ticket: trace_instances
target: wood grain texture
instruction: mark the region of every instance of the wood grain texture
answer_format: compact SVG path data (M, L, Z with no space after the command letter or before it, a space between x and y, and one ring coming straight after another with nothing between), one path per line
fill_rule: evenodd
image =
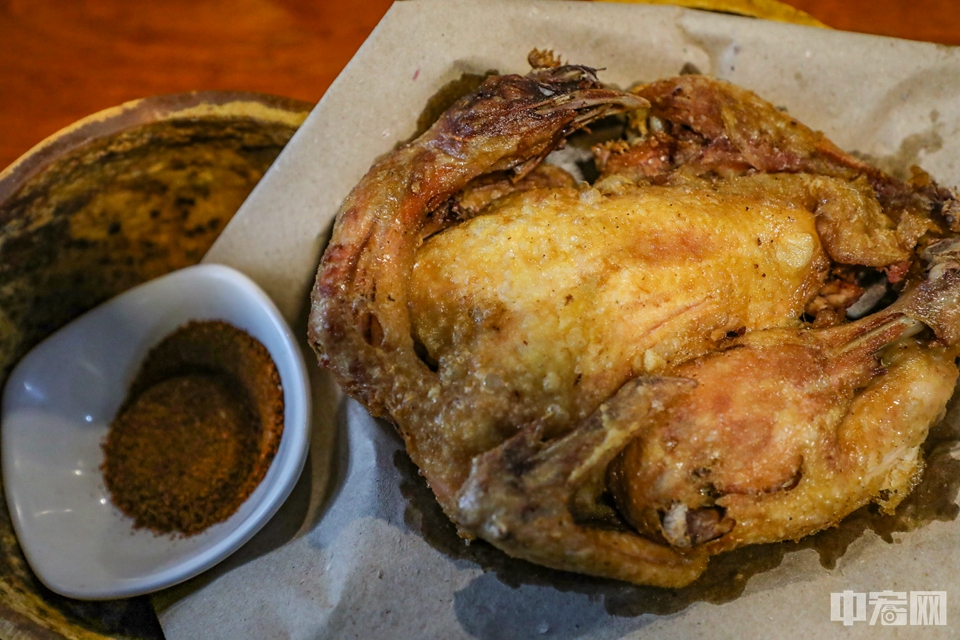
M953 45L960 45L960 5L954 0L786 0L786 3L810 14L831 27L837 29Z
M42 139L83 116L138 97L202 89L227 89L266 92L316 102L391 5L391 0L356 0L336 3L326 0L165 0L138 4L121 0L0 0L0 131L0 168L5 166ZM953 0L786 0L834 28L960 45L960 14Z
M139 97L204 89L266 92L316 102L388 9L392 0L354 0L345 4L319 0L167 0L141 3L118 0L0 0L0 129L0 167L5 167L43 138L86 115Z

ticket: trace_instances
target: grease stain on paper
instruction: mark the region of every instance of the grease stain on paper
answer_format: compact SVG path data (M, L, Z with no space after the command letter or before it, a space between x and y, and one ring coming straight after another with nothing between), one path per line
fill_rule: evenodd
M459 622L479 638L498 639L496 629L512 629L511 637L534 637L535 613L547 602L541 589L523 589L528 586L550 586L558 592L583 594L591 603L601 603L606 614L621 617L675 614L698 602L721 604L739 598L753 576L776 569L788 554L807 549L816 550L823 568L834 570L851 544L870 531L888 543L896 542L898 536L935 521L954 521L960 511L955 499L960 488L960 460L954 458L960 447L960 394L951 401L945 420L933 428L923 448L927 465L922 481L890 517L881 514L875 505L868 505L851 514L838 526L794 542L749 546L712 557L707 572L687 588L677 589L637 586L617 581L559 571L509 557L484 541L463 542L405 451L397 451L392 459L401 477L401 492L407 503L403 517L407 526L424 537L427 543L462 566L464 562L478 565L486 572L454 596ZM516 620L493 616L500 624L489 627L490 616L480 610L495 592L495 581L510 589L518 611L526 611L531 615L518 615ZM592 605L579 608L576 624L568 620L552 629L550 637L568 637L567 632L581 634L598 622Z

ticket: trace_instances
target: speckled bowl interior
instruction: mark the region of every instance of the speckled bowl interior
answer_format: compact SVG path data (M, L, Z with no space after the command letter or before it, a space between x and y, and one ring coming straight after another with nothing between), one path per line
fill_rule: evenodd
M144 99L96 114L50 137L0 173L0 387L16 362L39 341L88 309L142 282L198 262L308 114L310 104L272 96L227 92L199 92ZM24 638L148 638L163 637L148 601L141 599L88 603L61 597L44 588L28 568L12 528L6 506L0 500L0 636Z

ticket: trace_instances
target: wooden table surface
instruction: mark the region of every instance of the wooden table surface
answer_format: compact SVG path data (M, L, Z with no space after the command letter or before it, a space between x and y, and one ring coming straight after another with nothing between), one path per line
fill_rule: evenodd
M0 0L0 169L47 136L82 117L129 100L157 94L204 89L257 91L278 94L316 102L386 11L393 0L353 0L345 3L326 0L164 0L140 3L127 0ZM955 0L785 0L833 28L960 45L960 12Z

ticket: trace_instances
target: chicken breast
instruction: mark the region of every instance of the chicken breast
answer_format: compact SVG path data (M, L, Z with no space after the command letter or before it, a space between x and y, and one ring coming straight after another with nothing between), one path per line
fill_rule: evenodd
M687 187L646 187L609 195L596 189L537 189L500 200L480 216L429 238L418 252L410 286L410 306L414 337L424 346L444 386L469 389L479 438L473 449L478 454L519 425L541 418L554 432L584 418L632 376L661 372L670 365L707 353L728 336L767 327L799 326L799 316L826 278L829 262L818 239L815 215L789 199L761 198L726 192L722 184L715 189Z

